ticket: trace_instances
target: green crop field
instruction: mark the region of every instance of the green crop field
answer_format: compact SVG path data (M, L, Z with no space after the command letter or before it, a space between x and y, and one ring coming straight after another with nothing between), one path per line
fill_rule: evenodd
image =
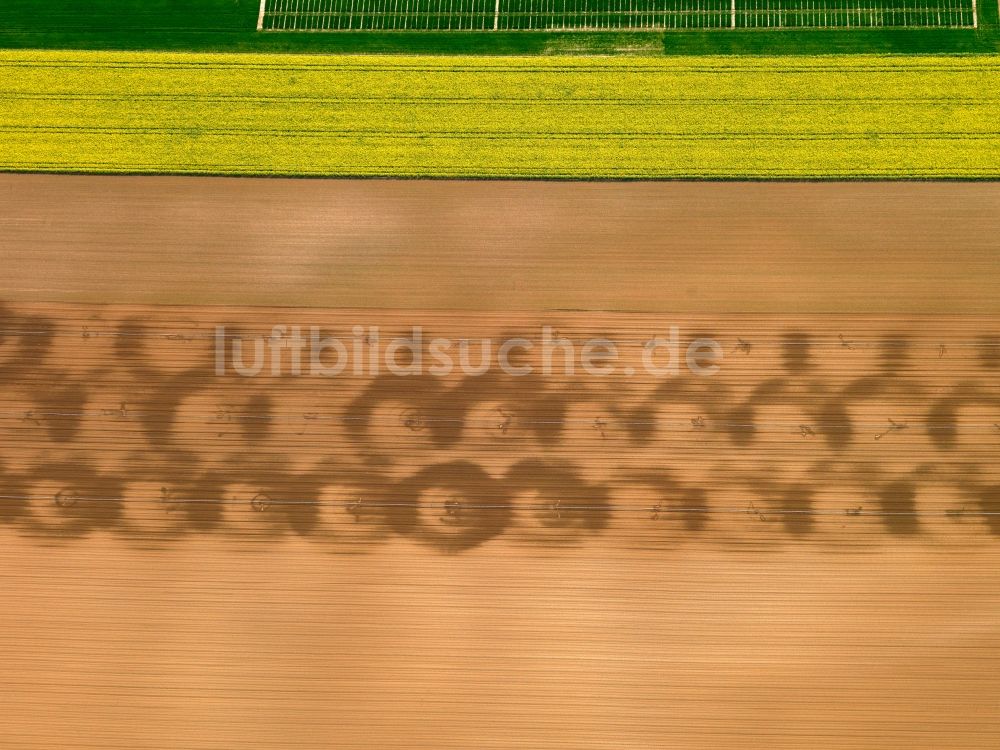
M334 31L355 30L437 31L442 30L532 30L536 31L595 30L672 30L750 28L768 29L787 28L977 27L979 10L974 0L266 0L257 23L262 30Z
M993 57L927 57L829 56L825 57L519 58L329 56L2 51L0 57L4 91L0 99L0 170L33 171L367 176L660 178L999 177L1000 171L1000 59Z
M262 20L259 0L4 0L0 5L0 48L438 54L624 54L628 55L725 54L809 55L839 53L985 53L1000 50L996 0L979 1L973 18L973 0L573 0L453 0L270 0Z

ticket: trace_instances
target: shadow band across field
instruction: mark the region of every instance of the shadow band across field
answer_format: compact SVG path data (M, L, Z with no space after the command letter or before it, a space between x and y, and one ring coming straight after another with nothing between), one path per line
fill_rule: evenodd
M559 184L252 180L9 175L0 179L6 198L4 305L0 335L2 515L6 531L53 543L111 532L142 545L195 536L313 540L332 550L367 550L393 539L413 539L435 551L458 552L514 542L556 551L588 540L661 549L690 541L744 548L803 544L825 549L908 540L921 544L991 544L997 535L998 367L1000 363L996 251L1000 195L988 184ZM480 375L406 376L347 371L333 378L291 374L284 360L278 374L216 374L219 325L227 353L297 325L349 340L356 326L377 327L387 338L412 332L476 342L538 337L546 326L576 346L600 336L618 344L622 369L610 376L541 372L537 349L526 356L534 374L515 378L491 365ZM723 355L719 374L656 376L642 368L648 343L675 326L682 346L701 338L718 341Z
M357 550L394 535L411 538L444 552L462 552L505 535L532 544L559 546L605 535L670 544L686 538L776 544L784 537L834 546L846 525L873 543L880 535L959 540L982 533L1000 537L1000 393L996 380L1000 339L993 318L978 316L944 319L796 316L793 326L779 315L679 319L683 346L710 337L725 353L719 372L709 376L641 372L645 338L657 315L566 313L536 317L536 327L554 326L564 341L581 343L597 335L618 343L625 375L544 374L535 352L517 361L537 373L518 377L494 367L481 374L406 375L353 370L331 377L295 373L281 355L255 377L241 376L219 351L291 328L298 316L330 332L349 331L363 311L21 304L4 308L0 317L0 419L4 432L0 521L13 531L54 541L108 530L147 544L199 533L260 537L295 535ZM493 342L532 335L496 314L368 313L385 332L415 324L438 337L470 337L486 352Z

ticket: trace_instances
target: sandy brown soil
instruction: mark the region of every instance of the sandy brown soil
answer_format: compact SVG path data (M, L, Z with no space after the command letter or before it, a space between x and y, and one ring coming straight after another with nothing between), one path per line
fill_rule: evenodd
M1000 264L996 263L1000 225L1000 184L984 183L721 183L593 184L496 182L342 181L0 175L0 239L4 260L4 299L26 301L125 302L476 310L592 309L700 313L749 312L1000 313Z
M885 185L886 200L872 204L874 186L594 185L442 184L178 181L17 177L4 179L8 192L0 318L0 682L5 705L0 746L16 748L658 748L994 748L1000 738L1000 325L995 312L996 192L992 186ZM215 375L212 331L219 324L248 341L278 325L315 325L344 337L354 324L458 338L536 337L544 324L576 343L598 334L618 342L622 364L639 368L648 339L676 323L683 339L714 337L725 354L717 375L524 377L262 376ZM723 199L750 206L771 186L789 190L768 208L758 255L704 217ZM501 214L539 227L505 256L494 221ZM242 212L265 196L285 209L241 230ZM657 298L658 290L702 284L705 295ZM479 232L472 210L503 194ZM613 307L616 312L550 311L554 307ZM670 240L658 226L675 221L687 228ZM560 232L546 225L552 215L573 216ZM881 296L862 263L881 270ZM687 189L700 211L675 205ZM642 304L623 301L626 277ZM745 210L734 226L757 226Z

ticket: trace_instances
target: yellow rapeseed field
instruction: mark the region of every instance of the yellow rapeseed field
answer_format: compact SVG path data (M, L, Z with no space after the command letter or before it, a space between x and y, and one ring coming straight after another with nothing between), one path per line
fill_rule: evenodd
M821 57L511 58L0 51L0 169L10 171L257 174L280 175L650 178L897 177L997 177L1000 172L1000 60L993 57L825 56Z

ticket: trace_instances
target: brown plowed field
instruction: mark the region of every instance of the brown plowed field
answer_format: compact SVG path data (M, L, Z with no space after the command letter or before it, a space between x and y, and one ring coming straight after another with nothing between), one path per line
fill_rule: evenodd
M3 748L589 748L995 748L1000 737L1000 327L997 312L1000 189L987 185L592 185L316 182L8 177L0 181L5 275L0 313L0 670ZM377 326L383 338L422 328L421 359L435 337L469 341L472 361L504 338L539 340L544 326L578 349L595 336L616 342L618 373L542 375L538 348L515 358L535 374L394 375L349 369L333 377L292 373L289 351L251 378L217 356L275 337L275 326L310 327L351 342L354 326ZM719 342L723 356L714 375L651 374L643 369L650 342L674 326L682 349L699 337Z

